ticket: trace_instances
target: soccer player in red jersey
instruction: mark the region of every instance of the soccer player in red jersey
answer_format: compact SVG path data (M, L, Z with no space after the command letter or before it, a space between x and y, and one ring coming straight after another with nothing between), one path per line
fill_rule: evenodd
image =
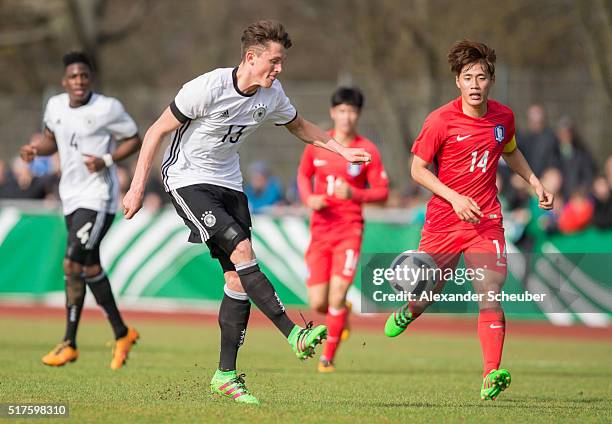
M510 372L499 368L505 334L505 320L501 302L489 300L488 292L500 293L506 277L506 258L504 232L500 205L495 184L498 162L501 156L511 169L528 182L538 197L540 209L552 209L553 197L542 185L516 146L514 112L508 107L487 97L493 84L496 58L494 50L481 43L464 40L455 44L447 56L461 96L429 114L412 148L413 160L410 173L416 182L434 193L427 206L426 221L422 232L419 250L430 254L441 269L454 268L462 252L468 268L481 269L483 278L472 281L476 293L485 295L479 305L478 330L484 361L483 384L481 390L481 399L495 399L511 382ZM391 338L397 336L426 309L430 302L410 302L388 317L384 333ZM434 291L441 292L444 282L438 282ZM434 173L427 168L434 163Z
M363 104L363 94L357 88L339 88L332 96L330 113L335 128L328 133L344 146L361 147L372 155L369 163L356 165L337 158L322 149L305 148L299 168L297 181L301 198L306 205L313 210L311 221L311 241L305 257L309 273L307 281L309 301L312 308L327 315L328 337L318 366L319 372L329 372L334 370L333 360L346 324L348 312L346 301L347 292L352 282L359 256L363 230L362 203L384 201L388 194L388 180L378 151L374 143L355 132Z

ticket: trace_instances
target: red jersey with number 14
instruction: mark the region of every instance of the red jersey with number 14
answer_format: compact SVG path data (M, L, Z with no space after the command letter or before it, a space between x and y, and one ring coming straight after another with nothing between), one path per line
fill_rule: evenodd
M500 203L497 198L496 175L499 158L504 151L509 152L515 148L515 126L513 113L510 108L496 101L488 100L486 114L479 118L471 117L463 113L461 96L431 113L427 118L421 131L412 148L412 153L429 163L434 163L438 179L444 184L458 193L472 198L478 205L483 215L478 225L461 221L454 211L451 204L441 197L434 195L428 203L424 229L428 231L442 232L477 228L494 224L501 225L502 219Z
M358 134L348 146L352 148L364 148L371 156L371 161L366 164L352 164L348 162L341 156L328 150L310 145L306 145L299 167L297 179L298 187L302 201L306 204L307 199L311 194L324 195L327 207L312 213L311 228L320 228L324 231L328 228L337 229L338 225L355 225L359 226L363 224L362 209L362 203L384 201L388 194L388 180L378 151L374 143ZM340 179L346 181L350 186L352 193L352 199L339 199L334 194L335 183ZM329 135L333 136L333 132L329 131Z

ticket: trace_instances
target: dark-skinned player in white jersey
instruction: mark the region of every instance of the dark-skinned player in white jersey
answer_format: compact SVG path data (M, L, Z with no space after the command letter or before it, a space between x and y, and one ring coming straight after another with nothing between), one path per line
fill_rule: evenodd
M66 332L63 341L42 358L43 363L50 366L61 366L78 359L79 353L76 343L76 336L85 297L87 285L110 321L116 340L110 366L114 371L122 367L132 346L139 336L135 328L125 326L116 304L109 280L101 266L99 250L101 241L111 225L118 206L119 185L114 164L136 152L141 145L136 125L119 101L92 91L93 69L88 57L82 53L72 52L63 56L64 72L62 83L65 93L51 97L46 106L44 117L44 137L22 147L20 151L22 159L30 163L37 155L44 156L59 152L62 175L59 190L68 231L68 239L64 263L64 270L67 316Z
M242 33L242 59L238 67L215 69L185 84L173 101L146 133L131 187L124 199L125 216L129 220L142 207L144 188L154 158L163 138L173 131L173 141L166 151L162 167L163 181L177 211L191 231L189 242L207 243L213 257L219 259L225 278L224 296L218 313L221 336L220 364L211 381L210 387L212 392L241 403L257 404L258 400L246 388L243 376L236 373L236 361L238 349L244 340L252 301L281 331L298 358L305 359L314 356L314 348L328 335L325 325L300 327L291 320L268 278L260 271L251 243L251 222L246 197L242 191L242 178L239 167L238 146L253 132L267 120L285 127L298 138L307 143L336 152L350 162L361 163L370 161L370 155L364 149L345 147L331 138L326 132L298 115L277 79L282 70L285 53L292 43L282 24L274 21L259 21L248 26Z

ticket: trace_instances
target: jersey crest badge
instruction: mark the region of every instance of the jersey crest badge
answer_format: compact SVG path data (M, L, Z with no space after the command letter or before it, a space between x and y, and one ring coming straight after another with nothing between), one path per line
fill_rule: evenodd
M213 211L206 211L202 216L202 220L207 227L213 227L216 223L216 218L212 212Z
M504 140L505 136L505 127L502 125L497 125L496 127L495 125L494 132L495 140L499 143L500 143Z
M361 172L363 168L363 164L349 163L347 168L347 172L350 176L354 177L358 176Z
M264 119L267 112L266 106L263 104L258 104L257 103L256 108L253 112L252 117L255 122L260 122Z

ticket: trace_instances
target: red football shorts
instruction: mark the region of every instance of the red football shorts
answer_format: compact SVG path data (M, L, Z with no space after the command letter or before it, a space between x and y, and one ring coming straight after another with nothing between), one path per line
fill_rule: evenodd
M503 226L497 224L483 228L476 228L468 230L461 230L446 232L431 232L423 230L418 250L428 253L436 262L439 268L455 268L460 257L463 252L466 268L483 268L496 271L506 275L507 269L506 247Z
M305 259L308 270L307 285L309 286L318 284L329 283L331 276L334 275L352 282L355 274L360 252L362 237L362 229L355 228L348 231L324 232L313 231L311 237L311 241L305 255Z

